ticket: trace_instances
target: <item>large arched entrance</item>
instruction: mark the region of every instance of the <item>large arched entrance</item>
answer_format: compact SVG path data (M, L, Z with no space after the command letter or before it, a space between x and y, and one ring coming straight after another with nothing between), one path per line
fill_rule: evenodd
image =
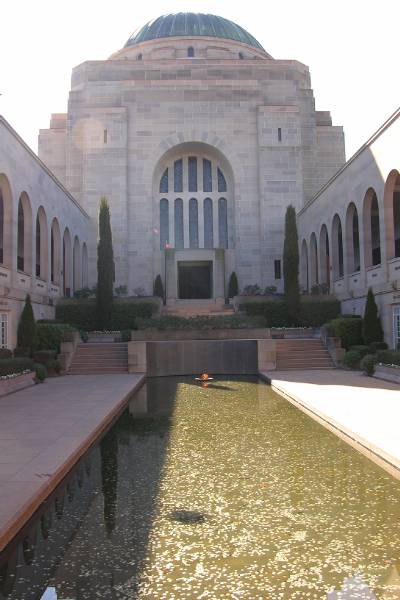
M155 170L153 186L154 194L154 204L153 217L155 237L154 250L156 259L154 277L159 273L162 277L168 298L183 300L211 299L225 296L226 256L234 246L233 178L232 170L226 158L215 148L205 143L183 143L169 150L159 162Z

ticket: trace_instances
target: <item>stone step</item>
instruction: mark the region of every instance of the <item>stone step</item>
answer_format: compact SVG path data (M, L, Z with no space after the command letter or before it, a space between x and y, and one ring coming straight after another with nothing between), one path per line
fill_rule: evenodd
M71 375L76 374L81 374L128 373L128 351L126 342L90 342L78 345L69 372Z

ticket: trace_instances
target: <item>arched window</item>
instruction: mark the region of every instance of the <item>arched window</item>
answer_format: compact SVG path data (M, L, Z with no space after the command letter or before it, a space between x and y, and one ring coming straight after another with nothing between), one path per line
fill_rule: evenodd
M227 190L227 186L225 177L220 168L217 169L218 179L218 192L226 192Z
M82 248L82 286L83 288L88 287L88 256L86 243L83 243Z
M380 227L380 222L378 201L374 188L369 188L365 194L363 208L363 226L364 240L365 262L365 267L375 266L381 263Z
M244 56L242 52L239 52L239 59L243 60L244 58Z
M78 290L82 288L82 276L81 265L82 267L80 248L79 240L76 235L74 239L73 252L73 283L74 291Z
M140 52L137 56L137 60L140 60L138 61L142 60L143 56Z
M168 168L166 168L161 178L160 183L159 189L160 193L168 193L169 189L168 170Z
M12 224L13 222L12 214L13 208L13 203L11 189L8 179L5 175L0 173L0 263L7 266L11 267L13 262L13 233L14 233Z
M301 250L301 281L302 287L305 291L309 291L309 285L308 262L308 255L307 244L306 240L303 240Z
M180 198L176 198L174 204L174 230L175 248L179 249L183 249L184 245L184 233L183 210L183 200Z
M61 259L60 255L61 247L61 241L60 228L58 222L55 217L52 222L51 231L51 282L58 285L60 284Z
M198 204L197 199L191 198L189 202L189 244L190 248L199 248L198 227Z
M36 223L36 277L40 277L41 275L40 263L41 255L41 242L40 237L41 233L40 226L39 217L37 214Z
M46 280L48 275L48 242L47 219L43 206L39 207L36 219L36 244L35 270L36 276Z
M188 179L189 177L188 186L189 192L197 192L197 158L195 157L189 157L188 162Z
M4 260L4 206L2 190L0 188L0 263L3 264Z
M313 232L310 238L310 286L318 285L319 281L318 270L318 258L317 241L316 234Z
M24 272L25 260L25 249L24 236L25 228L24 217L24 213L21 200L19 200L18 209L18 215L17 238L17 269Z
M213 203L211 198L205 198L203 207L204 213L204 248L213 248Z
M187 56L189 57L193 57L195 56L195 52L193 47L188 47L187 52Z
M343 248L343 241L341 221L339 215L336 214L334 217L332 227L333 253L333 274L334 280L343 277L344 273Z
M387 253L387 258L389 259L400 257L400 173L396 170L392 170L386 180L384 192L384 216Z
M228 248L228 233L227 210L227 202L226 198L220 198L218 201L218 214L219 236L219 248Z
M375 192L371 204L370 222L371 230L372 259L372 265L377 265L381 263L381 256L380 233L380 226L379 211L378 202Z
M162 199L160 202L160 249L164 250L169 242L169 204L167 199Z
M322 225L320 235L320 283L325 285L330 286L330 259L329 238L327 229L326 225Z
M180 159L174 162L174 192L182 192L183 190L183 161L184 160Z

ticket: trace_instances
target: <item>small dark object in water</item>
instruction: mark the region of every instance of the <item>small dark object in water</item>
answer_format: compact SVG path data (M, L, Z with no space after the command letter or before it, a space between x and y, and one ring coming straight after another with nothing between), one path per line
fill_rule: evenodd
M178 521L185 524L194 524L203 523L205 520L205 515L201 513L196 511L182 510L175 510L170 513L171 520Z

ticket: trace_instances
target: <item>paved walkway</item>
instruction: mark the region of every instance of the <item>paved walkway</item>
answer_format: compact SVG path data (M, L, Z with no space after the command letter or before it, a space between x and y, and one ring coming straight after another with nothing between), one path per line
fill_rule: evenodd
M43 384L20 391L0 399L0 551L5 546L93 442L122 408L133 390L137 388L143 379L142 375L119 374L115 375L93 375L71 376L49 379Z
M274 371L263 373L277 392L285 396L293 403L316 419L374 460L395 476L400 478L400 385L368 377L360 373L336 369L338 370Z

